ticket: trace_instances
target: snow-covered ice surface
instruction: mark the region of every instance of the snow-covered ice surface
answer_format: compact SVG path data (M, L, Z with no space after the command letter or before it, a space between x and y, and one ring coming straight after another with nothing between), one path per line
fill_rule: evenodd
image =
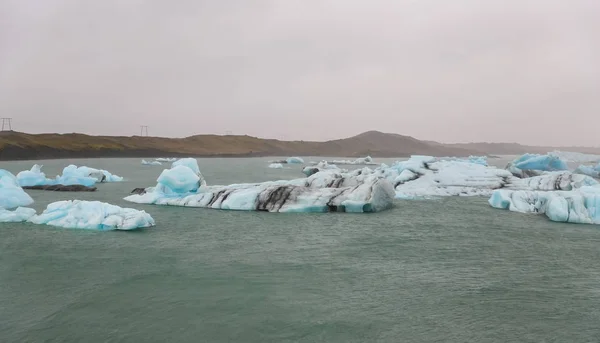
M102 230L130 230L148 227L156 225L154 220L147 212L128 208L124 208L106 203L94 201L67 200L69 201L60 201L49 204L42 214L31 216L29 222L36 224L45 224L59 227L68 228Z
M456 157L439 157L435 159L439 160L450 161L455 161L462 162L479 164L484 166L488 166L487 157L488 156L469 156L468 158Z
M42 166L35 164L30 170L22 171L17 174L17 179L20 186L25 187L35 186L58 185L58 184L67 186L72 185L81 185L89 187L93 186L98 182L119 182L124 179L105 170L101 170L84 166L78 167L74 165L70 165L64 168L62 175L59 175L52 179L46 177L46 176L41 170Z
M0 169L0 208L7 209L11 209L19 207L31 205L34 201L21 187L18 183L16 177L11 173L5 170Z
M274 212L326 212L330 211L349 212L376 212L391 208L394 195L393 187L387 180L371 173L363 174L360 170L349 173L340 173L334 170L313 175L307 178L248 184L236 184L225 186L202 186L193 170L197 168L197 163L190 167L175 163L172 169L163 171L156 187L147 188L145 193L130 195L124 199L136 203L210 208L232 210L250 210Z
M173 162L177 160L177 158L170 158L158 157L160 158L156 158L155 161L162 162Z
M277 169L283 169L283 165L280 163L272 163L270 164L269 164L268 168Z
M563 171L568 170L568 164L558 156L551 154L542 155L536 154L524 154L508 164L507 169L514 175L521 178L539 175L546 171Z
M592 224L600 224L600 185L583 187L572 191L522 191L498 190L494 192L489 200L490 205L495 208L504 209L517 212L528 213L543 213L552 221L562 222Z
M142 159L141 164L144 165L162 165L161 161L156 160L152 161L148 161L144 159Z

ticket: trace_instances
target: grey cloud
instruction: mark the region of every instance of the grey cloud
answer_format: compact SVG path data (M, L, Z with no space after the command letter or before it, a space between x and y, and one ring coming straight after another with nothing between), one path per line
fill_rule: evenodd
M515 0L293 1L226 1L75 1L61 0L34 1L0 0L0 112L13 116L18 129L34 132L49 131L128 135L136 133L139 124L148 124L152 134L171 136L183 136L198 133L236 133L288 139L332 139L375 129L449 142L476 141L515 141L531 144L560 144L599 145L597 138L600 127L600 41L596 38L600 28L600 5L597 1Z

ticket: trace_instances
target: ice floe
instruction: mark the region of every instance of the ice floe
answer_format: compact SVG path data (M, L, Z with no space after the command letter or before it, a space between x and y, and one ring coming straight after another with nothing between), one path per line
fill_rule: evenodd
M141 164L144 165L162 165L161 161L156 160L152 161L148 161L144 159L142 159Z
M529 213L544 213L551 221L562 222L592 224L600 224L600 186L587 186L571 191L522 191L498 190L494 191L489 201L490 205L494 208L505 209L516 212Z
M283 169L283 165L280 163L272 163L270 164L269 164L268 168L275 169Z
M46 176L41 170L42 166L35 164L30 170L22 171L17 174L17 179L20 186L25 187L55 185L63 185L67 186L74 185L81 185L89 187L93 186L98 182L119 182L124 179L105 170L92 168L85 166L78 167L74 165L70 165L64 168L62 175L59 175L52 179L46 177Z
M124 208L106 203L94 201L67 200L69 201L60 201L49 204L42 214L32 216L28 221L35 224L44 224L57 227L68 228L102 230L130 230L148 227L155 225L155 221L149 214L144 211L128 208Z
M11 173L5 170L0 169L0 208L7 209L11 209L24 206L28 206L34 202L32 198L26 193L18 183L17 178Z
M360 170L350 174L333 171L319 173L307 178L259 183L239 184L224 186L207 186L199 181L194 171L187 164L174 165L171 169L163 171L156 187L150 187L139 193L128 196L125 200L136 203L210 208L232 210L249 210L275 212L326 212L330 211L347 212L378 212L391 207L394 194L392 185L385 179L372 173L363 174ZM163 176L170 175L168 179Z

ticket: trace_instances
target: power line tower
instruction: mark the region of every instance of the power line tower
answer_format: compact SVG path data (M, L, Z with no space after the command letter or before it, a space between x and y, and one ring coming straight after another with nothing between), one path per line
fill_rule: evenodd
M2 127L0 131L12 131L12 118L0 118L2 121Z
M144 136L148 137L148 126L146 125L141 125L140 127L141 129L140 136Z

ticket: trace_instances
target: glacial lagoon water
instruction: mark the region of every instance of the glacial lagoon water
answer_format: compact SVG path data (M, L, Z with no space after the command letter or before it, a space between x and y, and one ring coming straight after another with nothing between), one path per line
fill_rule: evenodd
M452 198L424 201L396 201L394 210L373 214L287 214L136 205L122 200L133 188L153 185L162 166L142 166L139 159L71 160L0 162L0 167L15 173L39 162L48 176L56 175L69 163L106 169L126 178L126 182L100 185L96 193L68 193L28 191L35 201L34 208L41 212L49 202L68 199L98 200L148 211L156 219L157 227L133 232L103 232L63 229L27 224L0 224L0 341L5 342L596 342L600 340L600 227L554 223L543 216L525 215L492 209L485 198ZM269 158L244 159L198 159L202 172L211 185L302 177L300 165L288 165L285 170L267 168ZM506 160L489 160L503 166Z

